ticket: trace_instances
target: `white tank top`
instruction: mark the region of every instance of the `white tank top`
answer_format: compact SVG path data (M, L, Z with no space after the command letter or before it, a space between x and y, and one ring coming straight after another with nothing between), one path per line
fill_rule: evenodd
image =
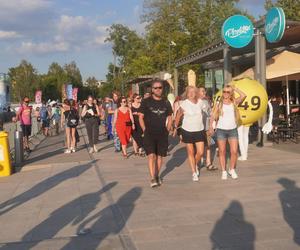
M205 103L200 100L199 99L197 103L194 103L186 99L180 105L183 111L184 115L182 126L182 130L183 129L189 132L195 132L204 130L203 118L202 114L203 110L205 107Z
M235 118L234 105L232 104L223 104L223 113L222 117L220 114L217 124L217 128L225 130L229 130L234 129L237 127Z

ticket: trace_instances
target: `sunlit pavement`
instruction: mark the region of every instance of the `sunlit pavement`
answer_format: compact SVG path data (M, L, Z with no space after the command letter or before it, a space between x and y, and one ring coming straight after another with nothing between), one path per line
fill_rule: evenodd
M299 151L295 150L291 153L270 147L260 148L250 145L249 161L238 163L239 180L221 181L220 171L208 172L205 168L201 169L200 181L196 183L192 182L192 176L186 160L184 145L176 144L167 158L162 173L165 181L160 188L150 189L146 159L131 155L129 159L125 159L119 154L115 153L111 142L104 139L98 145L100 152L90 156L85 147L85 130L82 128L78 152L66 155L63 151L64 136L50 137L39 146L37 151L33 153L22 171L10 177L0 178L0 249L65 249L75 250L112 249L248 249L300 249L300 146L295 144Z

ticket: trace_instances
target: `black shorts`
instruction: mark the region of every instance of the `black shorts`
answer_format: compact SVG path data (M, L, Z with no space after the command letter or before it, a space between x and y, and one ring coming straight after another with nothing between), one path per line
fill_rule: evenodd
M46 120L42 120L42 128L44 129L45 128L49 128L50 126L50 120L48 119Z
M163 157L167 156L168 148L168 133L158 134L151 134L146 132L148 131L145 131L144 135L144 139L143 141L144 145L144 149L147 155L151 154L155 154Z
M32 126L30 125L21 125L22 132L24 137L28 137L31 136L31 130Z
M185 143L190 143L205 142L206 140L206 133L203 129L202 131L190 132L183 129L182 130L182 141Z

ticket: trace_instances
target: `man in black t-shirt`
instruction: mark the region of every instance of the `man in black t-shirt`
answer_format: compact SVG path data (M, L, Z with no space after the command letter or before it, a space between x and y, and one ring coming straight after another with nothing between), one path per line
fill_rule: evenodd
M172 114L172 108L170 102L162 98L163 88L162 81L158 80L154 80L152 83L152 96L146 99L144 99L140 108L140 115L139 120L141 127L144 132L144 148L148 157L148 163L150 172L151 180L151 187L155 187L161 184L162 181L159 175L160 170L162 165L162 158L167 155L168 145L168 135L171 128L172 122L171 116Z

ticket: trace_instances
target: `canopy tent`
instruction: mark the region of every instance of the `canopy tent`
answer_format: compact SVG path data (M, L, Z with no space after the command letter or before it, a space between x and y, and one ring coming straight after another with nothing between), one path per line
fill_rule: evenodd
M289 87L288 80L300 80L300 54L291 52L286 50L271 58L266 61L266 77L267 81L286 81L287 106L287 115L291 114L290 113L289 100ZM237 76L233 78L235 80L248 77L254 79L255 66L248 69L244 72Z

